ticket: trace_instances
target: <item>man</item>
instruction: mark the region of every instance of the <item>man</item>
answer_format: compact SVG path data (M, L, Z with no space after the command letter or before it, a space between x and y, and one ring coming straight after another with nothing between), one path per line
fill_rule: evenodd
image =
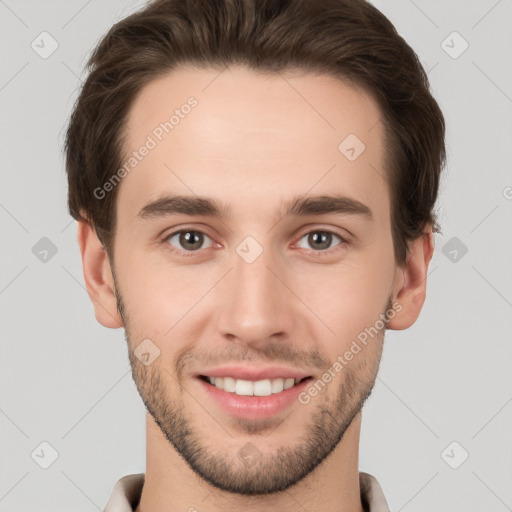
M111 512L210 511L386 511L389 506L375 477L357 470L362 407L372 390L378 370L386 329L406 329L416 321L425 299L425 280L433 251L434 211L440 172L445 161L444 120L416 55L379 11L363 0L207 0L200 1L158 0L113 26L90 59L90 71L72 115L66 141L70 212L79 221L78 234L86 285L99 322L109 328L125 328L133 377L147 410L147 461L145 474L130 475L118 481L105 510Z

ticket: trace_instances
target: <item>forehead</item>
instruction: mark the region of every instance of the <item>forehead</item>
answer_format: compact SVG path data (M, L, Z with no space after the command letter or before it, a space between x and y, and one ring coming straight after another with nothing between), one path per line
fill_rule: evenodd
M360 89L331 76L301 72L264 73L243 67L218 69L182 67L154 80L140 91L128 113L124 143L124 164L134 152L139 153L123 180L118 199L140 207L148 200L170 192L222 197L243 203L246 198L303 194L314 187L317 194L342 186L343 193L350 194L365 202L387 191L384 167L385 156L384 129L379 108L371 96ZM142 158L139 150L144 146L150 148Z

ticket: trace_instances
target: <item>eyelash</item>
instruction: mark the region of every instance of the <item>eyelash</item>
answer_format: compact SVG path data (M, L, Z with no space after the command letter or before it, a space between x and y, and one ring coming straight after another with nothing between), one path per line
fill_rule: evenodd
M346 238L335 232L327 229L314 229L304 233L299 237L298 237L294 243L297 243L305 237L313 233L326 233L338 238L340 242L331 248L323 250L318 250L310 249L311 253L316 257L320 257L329 255L340 250L342 246L346 246L348 242ZM191 257L205 249L198 249L194 251L180 250L170 244L169 240L176 235L183 233L192 232L197 234L201 234L210 239L214 243L212 239L207 234L200 230L191 228L185 228L173 232L163 238L163 241L171 252L186 257Z
M337 233L333 231L326 229L314 229L307 232L303 234L297 239L295 243L297 243L307 236L314 233L318 233L329 234L339 239L339 243L328 249L322 250L317 250L309 249L310 253L316 257L327 256L336 252L342 249L342 247L347 245L348 241L344 237Z

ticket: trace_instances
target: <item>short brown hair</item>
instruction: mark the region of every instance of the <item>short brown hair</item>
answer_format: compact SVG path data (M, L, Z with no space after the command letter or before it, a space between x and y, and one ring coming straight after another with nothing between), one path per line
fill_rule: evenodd
M105 183L121 165L123 153L123 127L134 98L146 84L183 64L223 68L228 65L241 64L255 70L274 72L297 70L325 73L362 88L376 100L382 112L387 142L386 168L392 203L391 219L395 257L398 263L405 262L408 241L417 239L429 225L438 230L434 210L441 171L445 163L445 126L442 112L430 92L428 78L416 54L398 33L390 21L375 7L365 0L157 0L114 25L95 48L87 64L89 73L75 104L67 131L65 146L69 188L68 205L72 217L90 221L107 251L112 254L116 221L115 212L116 188L100 199L93 192Z

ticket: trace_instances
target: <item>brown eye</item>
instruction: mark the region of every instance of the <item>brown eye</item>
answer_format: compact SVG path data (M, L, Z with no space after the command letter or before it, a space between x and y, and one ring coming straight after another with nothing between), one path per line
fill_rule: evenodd
M211 240L208 236L203 233L199 231L189 230L183 230L174 233L167 238L168 242L174 247L179 250L184 251L196 251L200 249L205 248L203 246L206 240Z
M324 251L331 248L331 244L333 243L333 240L338 239L339 243L343 241L340 236L328 231L323 231L319 230L317 231L312 231L303 236L299 241L298 245L303 248L316 250L317 251ZM304 245L304 241L307 246Z

